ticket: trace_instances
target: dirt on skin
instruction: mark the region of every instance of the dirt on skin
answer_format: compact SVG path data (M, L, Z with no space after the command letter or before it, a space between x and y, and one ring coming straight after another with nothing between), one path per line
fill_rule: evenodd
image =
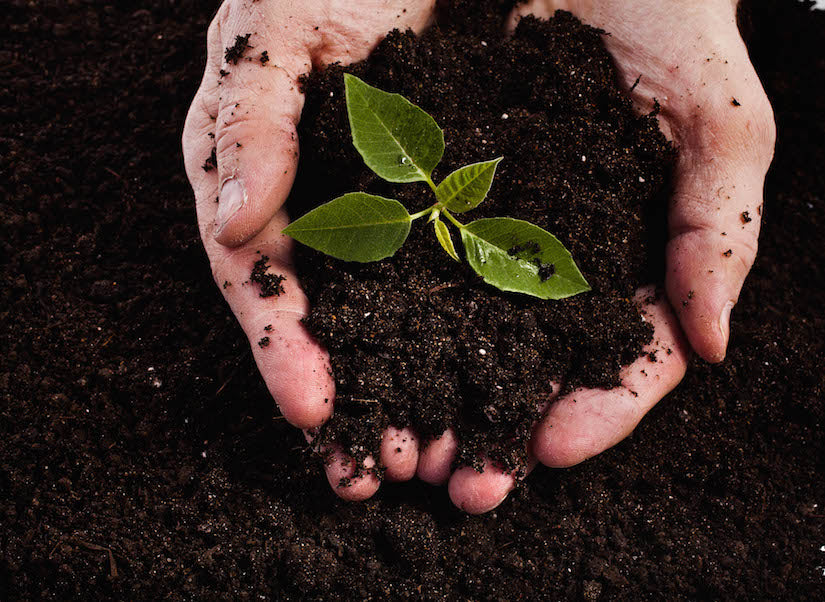
M559 472L538 468L499 509L478 518L454 510L444 490L420 484L384 485L374 499L359 505L337 500L300 434L279 417L252 360L247 341L214 285L196 228L191 190L184 176L179 141L184 115L202 75L205 30L216 5L150 0L140 5L100 2L6 1L1 30L0 161L0 454L0 599L364 599L642 599L819 599L824 583L825 512L823 408L825 275L820 250L825 210L825 47L825 15L789 1L750 3L741 26L776 113L780 140L767 188L759 256L733 315L731 348L725 363L713 367L695 359L680 387L653 410L627 442L577 467Z

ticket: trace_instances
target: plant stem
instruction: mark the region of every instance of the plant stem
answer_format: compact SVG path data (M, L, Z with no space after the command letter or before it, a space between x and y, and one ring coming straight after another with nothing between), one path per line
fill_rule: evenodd
M432 178L428 176L426 181L429 186L435 195L437 187L436 186L432 180Z
M429 207L421 211L414 214L410 215L411 221L413 221L425 216L431 213L437 209L437 204Z
M461 223L456 219L454 218L450 212L443 208L442 213L442 214L446 216L449 221L454 224L457 228L461 229L465 229L465 225Z

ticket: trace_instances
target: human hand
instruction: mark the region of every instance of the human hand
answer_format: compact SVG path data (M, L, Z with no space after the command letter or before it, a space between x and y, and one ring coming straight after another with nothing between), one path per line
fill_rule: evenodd
M278 70L263 77L254 70L259 64L238 63L239 78L219 84L222 54L245 29L260 32L289 16L284 12L264 17L239 3L227 2L210 29L210 56L205 77L189 115L184 137L187 171L196 193L201 231L218 283L245 280L258 249L269 256L274 269L287 277L283 296L263 302L250 287L224 288L227 300L249 336L261 372L288 421L303 428L315 427L331 415L334 385L327 375L327 356L305 332L298 321L307 311L307 302L299 288L289 260L290 242L279 234L288 221L280 207L293 179L298 150L293 130L303 104L294 77L314 64L339 60L349 62L365 57L381 36L394 26L422 29L431 14L432 2L421 3L418 12L407 5L406 23L388 23L370 19L371 33L343 26L338 18L332 31L358 30L359 45L347 45L347 35L332 35L338 45L313 43L311 16L296 20L305 28L289 28L295 39L272 44L285 53ZM667 55L657 47L668 38L644 35L647 15L658 26L656 10L619 15L634 17L617 30L610 21L590 23L625 33L638 27L628 49L610 47L619 62L624 83L628 89L639 73L660 73L664 79L641 82L632 93L642 108L650 110L654 94L663 103L662 128L683 147L671 223L678 225L668 250L669 266L678 266L682 279L667 274L670 299L682 288L689 303L681 308L682 323L698 352L726 347L727 332L720 346L708 317L718 296L737 274L733 269L720 270L710 284L696 270L683 267L692 257L679 242L707 251L713 226L728 223L734 203L720 204L716 214L690 204L711 182L743 176L738 170L714 172L720 127L729 125L725 115L712 124L706 112L680 114L679 108L692 106L688 100L670 107L669 98L685 98L691 79L658 64ZM686 354L679 327L666 302L657 302L644 310L656 329L654 344L659 364L643 358L622 372L624 386L612 391L581 391L554 402L537 428L530 448L536 458L550 466L569 466L597 454L624 438L651 407L680 381L685 371ZM491 466L481 474L466 468L449 474L456 443L450 431L419 452L413 433L390 430L386 435L381 458L389 480L404 480L416 475L432 484L448 481L451 498L459 506L470 512L485 512L500 503L514 485L514 478ZM340 456L326 469L331 484L338 494L348 499L365 499L377 490L378 480L368 475L343 488L337 486L339 479L352 473L352 462ZM233 175L252 179L246 186L246 203L230 217L231 195L214 206L220 184L231 183ZM689 25L674 17L687 36L705 32L707 42L727 48L705 30L699 14ZM206 173L200 167L212 148L208 133L215 133L217 169ZM260 351L256 344L266 324L273 324L274 345ZM534 2L529 8L547 14L555 7L549 2ZM723 142L748 141L748 135L723 134ZM754 227L736 234L752 233L755 244L758 214L749 212ZM735 153L732 144L724 147L726 164L733 162ZM759 204L764 166L752 204ZM749 96L737 88L742 109ZM696 172L703 176L700 183L685 175ZM685 161L685 147L692 148L692 161ZM734 288L737 295L749 263ZM283 174L283 178L266 178L265 173ZM607 38L608 45L619 43L612 37ZM400 447L403 453L386 453Z
M335 387L329 372L329 356L306 332L300 322L309 309L291 260L292 241L280 232L289 223L283 205L294 180L298 159L297 127L304 101L296 79L314 66L335 62L350 63L364 59L387 32L395 28L422 31L431 21L435 0L331 0L281 1L225 0L211 24L207 35L208 55L203 79L188 113L182 139L186 171L195 193L200 234L216 281L248 337L259 370L286 420L299 428L310 429L324 423L332 413ZM417 442L411 433L391 429L385 435L385 449L394 451L381 456L389 481L414 477L418 459ZM336 493L348 499L365 499L378 489L378 481L372 474L356 480L348 487L338 487L339 479L352 473L352 462L338 454L326 471ZM282 294L262 299L259 287L248 284L252 265L266 255L271 272L285 277Z
M557 9L568 10L586 23L610 32L603 40L615 60L620 82L641 111L651 112L655 100L660 103L659 122L664 134L678 146L679 154L669 218L666 284L667 294L692 348L705 360L716 363L724 359L729 336L730 313L756 255L765 175L772 159L776 134L772 109L752 65L736 24L736 0L722 0L661 2L645 0L630 3L619 0L533 0L514 13L514 20L527 13L546 18Z
M736 27L736 2L730 0L661 2L652 0L629 3L618 0L534 0L514 11L513 23L524 14L549 17L557 9L569 10L584 22L609 32L604 42L616 61L620 81L641 111L650 112L656 99L660 104L659 123L666 136L680 148L669 215L669 240L666 251L666 289L670 304L663 300L648 305L644 313L656 328L652 350L656 350L656 363L649 363L644 357L622 371L622 387L609 391L577 391L551 403L543 419L535 426L529 450L535 460L553 468L572 466L604 451L626 437L644 416L684 375L688 352L670 305L674 308L691 347L707 361L718 362L724 358L729 336L730 313L756 255L764 179L773 155L775 128L772 111ZM456 503L472 512L482 512L498 505L515 483L513 478L492 467L480 474L463 468L451 477L450 493ZM645 299L650 291L641 290L638 299Z

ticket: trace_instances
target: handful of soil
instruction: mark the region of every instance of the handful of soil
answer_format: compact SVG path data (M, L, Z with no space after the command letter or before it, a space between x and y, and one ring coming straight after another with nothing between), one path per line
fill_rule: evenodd
M502 292L487 285L466 265L448 259L425 224L415 223L407 243L390 259L371 264L345 263L298 245L298 269L313 309L304 324L329 350L337 389L335 415L321 430L319 442L339 444L357 459L377 454L385 426L412 427L425 442L452 427L460 440L457 464L479 466L484 455L510 470L523 470L531 424L540 416L540 406L555 387L615 387L620 368L634 361L653 334L631 299L638 286L662 280L667 185L675 153L651 115L638 116L618 86L612 60L602 44L601 33L562 11L549 21L523 19L512 36L505 35L501 9L474 14L471 25L454 14L421 36L393 31L366 61L344 68L336 64L305 78L306 103L299 131L302 149L299 175L288 205L293 218L346 192L360 191L397 198L413 213L432 202L425 185L393 185L378 178L364 164L352 145L343 90L344 69L384 90L398 92L431 114L444 130L447 150L435 176L439 179L462 165L504 156L489 196L472 217L505 216L528 220L555 234L568 247L593 291L555 303Z

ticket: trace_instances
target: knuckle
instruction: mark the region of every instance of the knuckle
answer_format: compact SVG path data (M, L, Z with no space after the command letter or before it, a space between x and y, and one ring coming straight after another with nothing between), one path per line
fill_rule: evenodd
M276 144L291 148L297 140L297 127L293 119L286 115L269 114L253 107L242 111L240 106L237 110L224 109L221 113L216 133L217 150L219 161L222 156L234 156L237 150L248 144L252 144L257 140L266 140ZM243 146L238 148L238 142Z
M732 256L735 257L741 271L745 273L749 272L753 265L758 251L758 242L756 236L749 235L739 241L737 245L737 252Z
M190 122L185 127L181 139L185 170L188 178L196 193L207 180L208 172L203 169L211 154L212 144L207 137L209 128L201 127Z
M734 106L731 99L720 95L707 101L701 108L702 114L696 125L705 129L708 134L705 143L715 154L725 156L741 156L744 148L749 161L757 161L766 168L772 158L776 135L776 129L772 107L761 88L757 94L749 95L748 100L742 100L738 106Z
M184 157L195 149L205 148L211 145L207 137L208 133L212 131L214 125L203 107L203 102L202 95L199 94L194 98L187 115L181 135L183 146Z
M256 13L256 8L255 4L250 5L249 0L224 0L217 12L212 23L216 28L217 39L225 42L229 39L233 39L239 33L238 29L240 25Z
M222 266L224 261L219 258L210 260L210 267L213 280L219 286L222 270Z
M223 290L222 286L225 281L229 280L228 275L228 264L230 263L232 256L232 251L230 250L226 252L213 253L210 259L210 268L214 282Z
M219 39L221 30L225 29L230 25L236 2L235 0L224 0L218 10L210 26L210 30L214 27L216 35Z
M754 107L750 116L751 126L754 133L754 139L758 144L760 149L769 162L772 159L777 135L774 113L771 105L766 95L763 93L757 106Z
M222 115L219 120L220 122L216 132L216 141L218 164L224 159L236 156L244 144L249 144L266 126L258 116L237 113L233 114L228 114L225 120Z
M225 6L223 4L210 23L207 30L207 40L210 42L217 42L220 38L220 26L222 18L221 15Z
M747 274L751 269L753 265L753 259L745 256L741 255L737 257L737 272L743 276Z

